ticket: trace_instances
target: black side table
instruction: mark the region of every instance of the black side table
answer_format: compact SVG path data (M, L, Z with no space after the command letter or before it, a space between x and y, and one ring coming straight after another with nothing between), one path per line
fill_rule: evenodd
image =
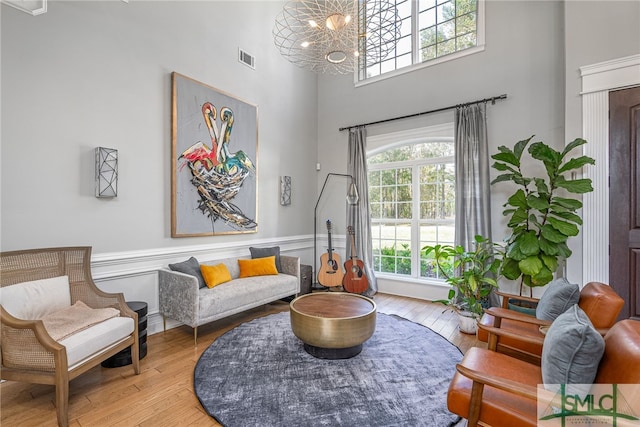
M147 355L147 316L148 308L146 302L136 301L126 302L129 307L138 314L139 353L139 358L142 359ZM131 349L129 347L102 362L101 366L107 368L113 368L128 365L132 363L131 356Z

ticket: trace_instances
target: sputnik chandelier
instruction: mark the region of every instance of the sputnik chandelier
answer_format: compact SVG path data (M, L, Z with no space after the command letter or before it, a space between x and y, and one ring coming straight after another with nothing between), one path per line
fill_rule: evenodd
M366 61L367 65L379 62L392 52L400 35L400 25L395 4L392 0L298 0L287 2L276 19L273 34L275 43L282 55L297 66L319 73L340 74L350 73L357 70L359 61Z

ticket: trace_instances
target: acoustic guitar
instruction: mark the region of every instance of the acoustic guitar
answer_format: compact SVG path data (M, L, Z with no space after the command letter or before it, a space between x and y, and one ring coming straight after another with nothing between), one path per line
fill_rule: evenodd
M369 285L368 280L364 272L364 262L356 257L355 242L355 234L353 226L348 226L348 230L351 240L351 258L345 262L344 265L346 273L344 274L343 285L345 291L353 293L362 293L366 291Z
M342 285L342 281L344 276L339 255L333 252L331 240L331 221L327 219L326 223L328 234L328 246L327 253L322 254L320 259L321 263L318 273L318 282L325 287L334 287Z

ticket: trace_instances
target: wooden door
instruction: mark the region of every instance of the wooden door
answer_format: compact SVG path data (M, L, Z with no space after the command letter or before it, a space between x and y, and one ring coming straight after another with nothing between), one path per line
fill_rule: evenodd
M632 317L640 320L640 145L640 87L626 89L610 92L609 99L610 114L609 123L610 211L610 238L609 273L610 284L625 300L625 305L620 314L620 319Z

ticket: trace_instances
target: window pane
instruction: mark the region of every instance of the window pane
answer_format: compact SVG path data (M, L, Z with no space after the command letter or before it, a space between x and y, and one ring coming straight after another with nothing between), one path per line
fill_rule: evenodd
M451 39L437 45L437 50L438 56L446 55L455 52L455 39Z
M436 18L438 23L441 23L451 19L455 18L455 6L452 1L448 1L445 3L439 4L437 8L436 7L437 13Z
M476 0L456 0L456 11L458 16L472 12L476 11L477 5L477 4Z
M431 59L435 59L437 56L436 46L434 45L421 50L421 61L424 62Z
M436 28L437 27L433 26L432 27L426 28L420 32L420 44L422 48L426 48L427 47L435 44L436 42Z
M433 26L436 24L436 10L434 7L433 9L429 9L419 14L419 28L421 29Z
M449 40L455 36L455 24L454 20L451 20L438 25L437 28L437 39L439 42L445 40Z
M422 11L429 8L433 8L436 4L435 0L420 0L419 3L419 10Z
M472 13L467 15L464 15L456 19L456 35L462 35L476 31L476 22L475 17Z
M411 37L404 37L399 40L396 46L396 55L400 55L408 53L410 53L412 48Z

